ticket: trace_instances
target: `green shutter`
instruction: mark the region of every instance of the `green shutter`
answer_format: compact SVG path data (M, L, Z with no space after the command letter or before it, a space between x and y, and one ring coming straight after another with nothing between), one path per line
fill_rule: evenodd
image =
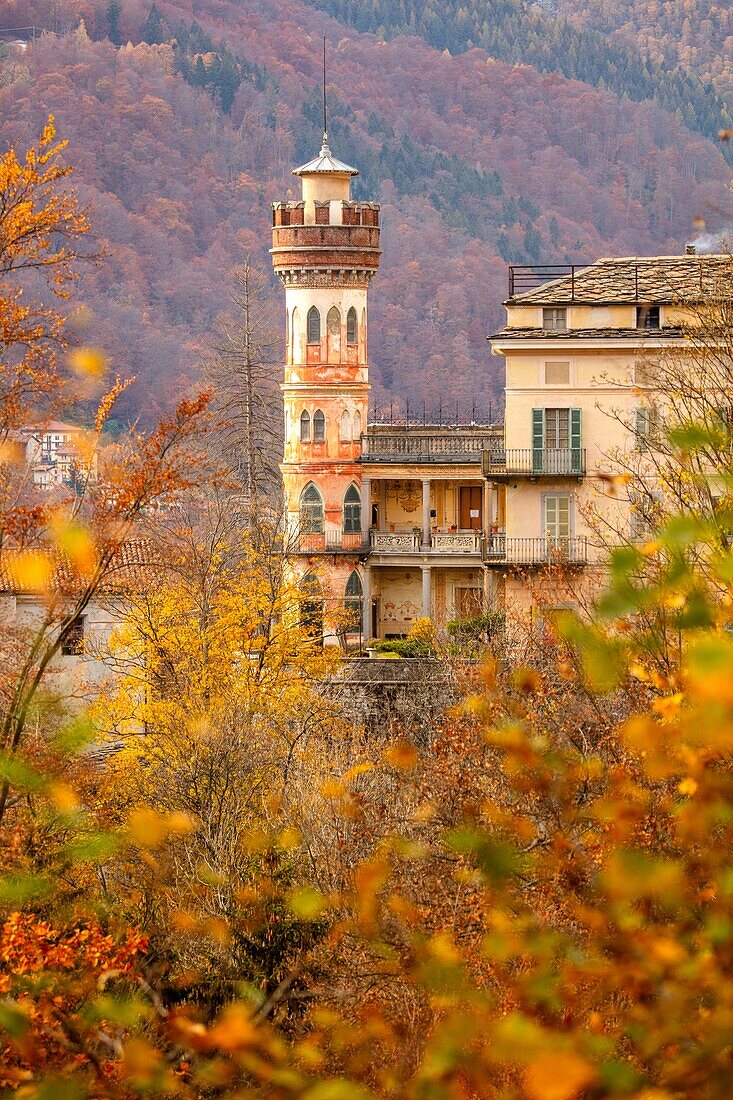
M574 473L583 473L582 436L582 410L578 408L571 408L570 413L570 436L571 458L571 471Z
M532 468L534 473L541 473L543 470L543 465L545 442L545 410L541 408L532 410Z

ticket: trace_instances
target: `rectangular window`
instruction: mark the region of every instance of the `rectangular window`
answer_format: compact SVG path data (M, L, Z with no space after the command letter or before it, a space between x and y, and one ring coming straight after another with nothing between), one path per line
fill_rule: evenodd
M569 449L570 429L570 408L547 408L545 412L545 446L547 450L565 450Z
M636 449L641 450L647 450L655 446L658 441L659 431L659 412L655 404L636 407L634 428L636 439Z
M662 491L650 489L644 486L640 486L629 490L629 532L631 540L649 539L658 528L662 521L664 497Z
M582 474L584 470L584 453L582 447L582 410L578 408L540 408L532 410L532 471L536 474L543 473L561 475Z
M61 647L62 654L66 656L79 655L83 653L84 646L85 626L85 616L81 616L73 622L67 632Z
M660 306L645 306L637 306L636 311L636 329L658 329L660 326Z
M544 529L546 537L552 541L566 540L570 538L571 532L571 497L567 494L553 494L544 496Z
M543 310L543 330L549 332L567 331L567 309L564 307L545 307Z
M558 361L545 362L545 385L570 385L570 362Z

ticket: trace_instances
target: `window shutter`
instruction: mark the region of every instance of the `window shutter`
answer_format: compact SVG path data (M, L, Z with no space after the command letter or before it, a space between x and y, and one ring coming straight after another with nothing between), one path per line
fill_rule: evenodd
M574 474L583 472L582 451L582 410L579 408L571 408L570 413L570 436L571 458L571 470Z
M570 537L570 496L560 496L557 502L557 534L558 538L566 539Z
M541 473L543 469L543 464L545 440L545 409L532 409L532 466L533 472Z
M647 441L649 433L649 410L643 406L638 406L635 411L635 423L636 445L639 450L645 449L647 445Z

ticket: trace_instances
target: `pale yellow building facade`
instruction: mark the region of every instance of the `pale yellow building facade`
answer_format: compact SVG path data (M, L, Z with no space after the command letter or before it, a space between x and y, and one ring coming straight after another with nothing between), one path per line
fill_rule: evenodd
M506 327L491 337L492 350L505 359L505 428L503 453L485 468L489 483L500 498L505 523L495 545L488 548L489 567L501 571L501 585L507 606L525 608L546 605L583 606L603 582L609 547L634 537L637 524L629 494L614 483L615 474L633 464L633 455L651 446L652 421L664 413L650 384L655 362L690 353L685 328L694 322L696 307L715 291L731 266L729 257L687 254L679 257L623 258L604 259L582 268L511 268Z

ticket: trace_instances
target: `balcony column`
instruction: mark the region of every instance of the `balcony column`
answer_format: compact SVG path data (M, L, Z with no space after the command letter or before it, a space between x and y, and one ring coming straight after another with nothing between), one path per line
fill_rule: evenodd
M371 568L367 562L363 567L362 584L362 640L363 644L367 643L371 640L372 632L372 583Z
M421 551L429 550L430 546L430 526L430 491L431 483L430 479L422 479L422 538Z
M386 516L386 482L383 478L378 481L379 492L378 511L378 531L386 531L387 527Z
M361 545L366 548L369 544L369 533L371 522L371 478L367 477L362 477L361 482Z
M430 565L421 565L422 577L422 613L423 617L431 618L431 569Z

